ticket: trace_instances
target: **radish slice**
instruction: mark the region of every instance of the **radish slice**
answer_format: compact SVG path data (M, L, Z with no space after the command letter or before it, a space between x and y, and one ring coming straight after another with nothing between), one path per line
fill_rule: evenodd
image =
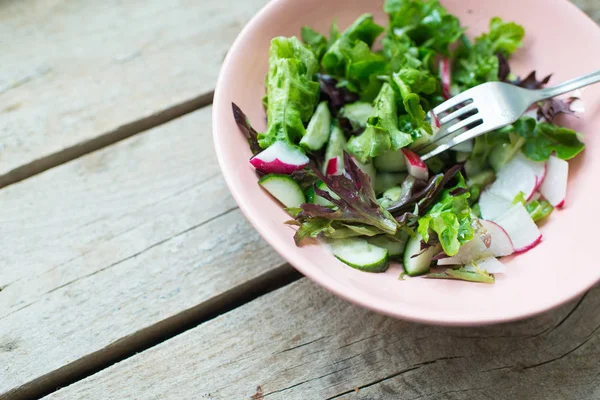
M485 219L489 220L493 220L499 217L507 211L512 205L512 200L508 200L505 198L496 194L490 190L485 190L481 195L479 200L479 204L481 212L481 216Z
M481 220L481 224L490 236L491 242L488 250L492 253L494 257L500 257L509 255L514 252L514 247L511 239L509 235L506 230L496 223L491 221Z
M507 232L500 226L492 221L480 220L483 230L481 233L489 235L489 241L486 245L483 240L481 235L476 232L474 238L463 245L455 256L439 260L437 265L459 265L471 263L474 260L480 260L491 257L500 257L512 254L514 250L512 242Z
M250 163L258 170L267 173L289 174L297 170L304 168L309 163L309 159L300 149L282 141L277 141L266 149L250 159Z
M485 219L494 220L506 211L511 206L514 199L520 192L524 193L527 200L531 199L539 187L543 184L547 171L546 163L533 161L527 158L519 151L498 173L496 181L487 189L481 194L481 198L479 202L482 215Z
M326 170L326 175L341 175L343 172L343 163L340 156L336 156L328 160Z
M542 236L537 226L525 208L521 203L517 203L510 208L507 212L495 221L499 225L507 232L514 246L515 252L524 252L536 246L541 241Z
M564 201L566 197L569 163L555 156L551 156L548 161L547 166L547 174L546 178L539 188L540 192L550 204L556 207L561 207L564 205Z
M465 266L464 269L470 272L476 272L476 268L474 264L481 270L483 270L491 274L505 273L505 265L494 257L490 257Z
M447 100L452 97L450 92L451 80L450 62L447 58L443 58L440 62L440 66L439 67L442 85L442 94L445 100Z
M539 192L535 192L531 197L529 200L532 201L536 201L540 199L541 198L541 194Z
M520 192L524 193L526 198L530 198L537 189L542 183L545 176L545 163L532 161L527 158L519 151L497 174L497 178L490 188L494 193L512 201Z
M418 179L424 180L428 180L428 170L426 165L417 154L407 149L403 148L402 151L405 157L408 173Z

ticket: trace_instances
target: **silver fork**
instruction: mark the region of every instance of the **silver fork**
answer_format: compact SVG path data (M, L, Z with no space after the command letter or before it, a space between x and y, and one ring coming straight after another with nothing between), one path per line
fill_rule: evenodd
M564 94L600 81L600 70L566 82L554 87L537 90L524 89L507 83L497 82L489 82L470 89L446 101L433 109L433 115L439 119L440 129L433 142L417 149L417 153L425 160L437 155L463 142L513 123L521 117L527 110L534 103ZM462 120L458 118L467 116Z

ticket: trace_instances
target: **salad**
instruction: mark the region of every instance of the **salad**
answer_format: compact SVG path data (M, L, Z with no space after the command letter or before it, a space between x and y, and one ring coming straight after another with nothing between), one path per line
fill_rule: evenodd
M384 272L394 260L402 264L405 275L486 283L494 283L494 274L505 273L505 267L497 258L530 250L543 240L537 225L565 204L569 160L585 149L579 133L558 125L556 117L581 109L581 101L575 97L540 102L514 124L476 138L424 162L414 151L435 139L441 116L432 114L432 109L457 93L490 81L502 81L530 89L540 89L550 81L551 75L539 80L535 71L523 78L511 74L509 58L521 47L525 32L522 26L493 17L488 32L470 41L461 23L436 0L387 0L383 8L389 17L388 27L379 26L368 13L361 16L342 32L334 21L327 36L306 26L299 37L276 37L271 42L263 103L268 120L266 132L256 132L241 109L233 103L234 118L247 139L253 155L250 162L260 176L257 183L281 203L292 217L288 223L296 228L294 238L298 246L311 237L324 241L339 260L354 268L371 273Z

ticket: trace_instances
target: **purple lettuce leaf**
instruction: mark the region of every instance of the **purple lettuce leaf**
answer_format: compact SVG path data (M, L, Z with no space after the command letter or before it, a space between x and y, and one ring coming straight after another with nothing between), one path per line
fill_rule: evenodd
M333 115L337 115L339 111L344 105L355 102L359 100L359 95L351 91L344 87L339 87L338 80L327 74L318 74L318 78L320 86L320 90L322 99L328 101L329 107Z
M346 223L375 227L383 233L392 235L396 233L398 226L393 217L377 203L375 194L369 176L360 169L349 155L344 153L346 172L342 175L323 175L319 169L311 165L314 174L326 184L329 191L322 190L317 187L314 188L315 194L328 200L337 207L333 208L314 204L303 204L299 207L303 210L297 216L297 221L303 225L312 225L303 230L299 229L295 238L298 243L309 227L313 233L315 227L320 228L326 225L326 221L342 221ZM329 192L335 193L336 198Z
M251 125L249 120L243 111L234 103L232 103L232 109L234 118L240 130L244 135L248 141L251 151L255 155L262 151L262 150L258 143L258 133Z

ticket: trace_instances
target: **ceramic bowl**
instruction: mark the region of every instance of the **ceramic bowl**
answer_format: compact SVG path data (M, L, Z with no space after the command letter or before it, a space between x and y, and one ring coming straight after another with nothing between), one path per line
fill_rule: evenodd
M600 280L600 266L596 258L596 249L600 246L596 228L600 227L600 136L600 85L584 89L583 96L587 111L581 119L570 118L568 125L585 133L586 151L570 163L570 178L566 206L553 214L541 228L544 241L528 253L501 259L508 269L504 275L497 275L495 285L415 278L399 281L401 266L392 266L387 273L371 274L355 270L336 260L325 247L317 245L295 246L293 239L293 229L283 223L290 218L273 199L258 186L256 173L248 162L251 153L232 116L231 103L235 102L244 110L257 130L265 129L265 114L261 102L267 70L268 48L272 37L298 35L302 26L307 25L325 33L335 19L342 30L362 13L371 12L379 24L386 25L388 20L382 10L382 1L350 0L273 0L256 15L242 31L230 50L221 71L214 99L213 120L214 143L221 169L233 196L248 219L275 250L308 278L349 301L393 317L426 323L448 325L480 325L520 319L551 309L582 294ZM535 69L540 75L553 74L551 83L557 83L600 68L600 53L591 49L600 49L600 30L596 24L567 0L443 0L444 7L459 17L469 36L474 37L488 29L489 20L495 16L524 25L526 32L524 46L510 59L514 72L523 75Z

